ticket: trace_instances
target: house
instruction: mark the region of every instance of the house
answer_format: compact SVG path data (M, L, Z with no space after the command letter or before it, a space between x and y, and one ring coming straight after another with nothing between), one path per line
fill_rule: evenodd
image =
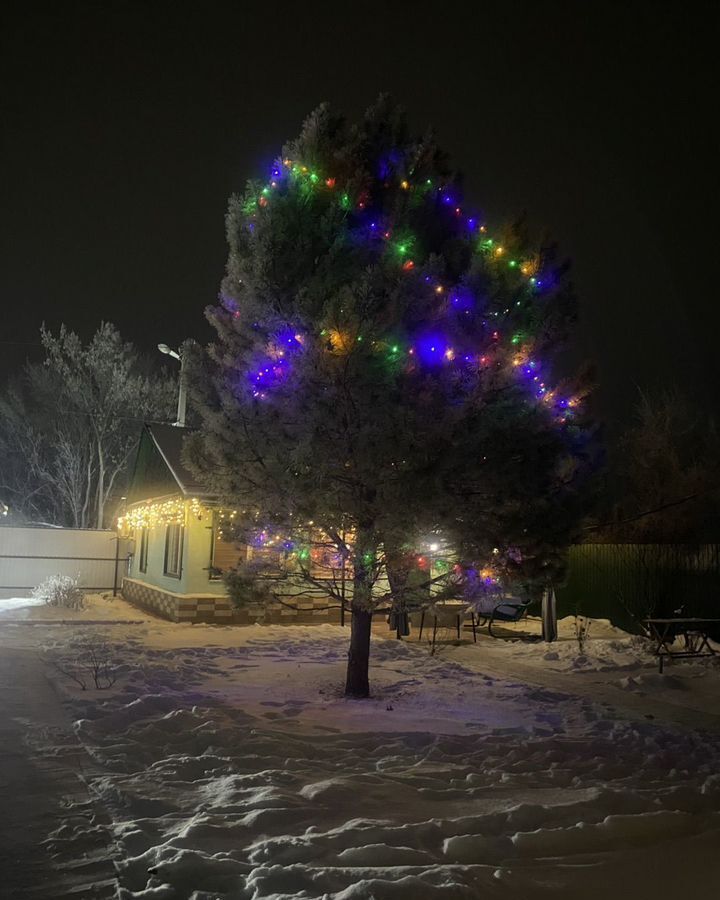
M233 567L239 560L248 559L263 550L223 539L222 521L233 512L221 509L215 497L205 492L182 462L182 443L186 430L177 426L147 424L141 435L125 509L118 522L119 529L132 537L132 553L127 577L122 580L122 595L126 600L170 620L179 622L248 623L262 617L265 622L302 624L339 621L339 609L328 609L328 599L322 596L300 598L293 604L272 603L269 607L251 606L236 611L228 597L221 573Z

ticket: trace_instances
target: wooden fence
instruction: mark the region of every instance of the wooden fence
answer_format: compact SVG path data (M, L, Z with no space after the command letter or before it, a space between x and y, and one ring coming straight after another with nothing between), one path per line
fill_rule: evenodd
M720 617L720 544L685 545L681 544L586 544L572 547L570 551L567 583L556 591L559 617L577 614L610 619L613 623L628 630L638 630L633 624L644 617L673 615L678 609L685 616Z

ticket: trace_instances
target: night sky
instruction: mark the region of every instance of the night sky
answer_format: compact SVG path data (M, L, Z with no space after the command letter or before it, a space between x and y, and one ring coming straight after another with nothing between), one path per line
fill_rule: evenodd
M467 201L485 213L490 229L526 210L531 223L551 231L571 260L581 304L578 355L594 360L599 371L598 409L612 427L625 420L638 388L678 387L714 415L718 411L720 271L715 239L718 184L717 20L712 4L700 4L539 2L437 4L434 13L419 4L291 4L146 2L19 4L0 24L1 193L0 198L0 375L39 355L39 325L64 323L88 337L103 318L148 352L158 343L211 337L202 309L216 297L225 262L224 215L228 196L266 168L311 109L325 99L354 117L382 91L390 91L406 108L416 131L432 124L465 178Z

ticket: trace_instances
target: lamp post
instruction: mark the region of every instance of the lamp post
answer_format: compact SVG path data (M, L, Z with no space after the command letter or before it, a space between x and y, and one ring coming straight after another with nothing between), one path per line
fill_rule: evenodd
M172 349L167 344L161 343L157 345L159 351L174 358L180 362L180 369L177 412L177 421L172 424L178 427L185 427L187 393L186 374L183 355Z

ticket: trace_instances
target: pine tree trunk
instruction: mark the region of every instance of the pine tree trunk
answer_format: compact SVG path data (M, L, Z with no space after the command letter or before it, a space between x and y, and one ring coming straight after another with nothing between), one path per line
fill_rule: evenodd
M365 530L361 528L356 535L352 602L351 607L351 632L346 679L345 696L360 699L369 697L369 661L372 618L372 565L366 561L366 554L374 554L375 548L370 529Z
M361 699L369 697L369 661L372 615L370 611L352 607L350 647L349 649L345 693L346 697Z

